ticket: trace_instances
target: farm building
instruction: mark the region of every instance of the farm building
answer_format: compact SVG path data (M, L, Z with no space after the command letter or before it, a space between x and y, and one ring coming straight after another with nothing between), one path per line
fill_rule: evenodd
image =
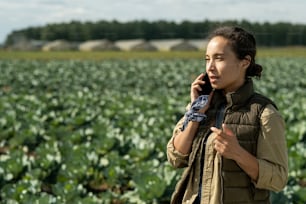
M115 46L117 46L120 50L127 51L153 51L157 50L157 48L151 44L149 42L142 39L132 39L130 40L119 40L115 42Z
M185 40L183 41L178 44L174 45L171 47L170 48L171 51L197 51L198 49L197 47L189 43L190 42Z
M43 51L64 51L75 50L77 47L75 43L71 43L67 41L63 40L57 40L50 42L44 45L42 48Z
M152 45L147 41L144 41L144 42L134 46L132 49L134 51L157 51L157 48Z
M205 39L191 39L187 41L189 42L189 44L193 45L195 47L199 50L202 51L206 50L206 48L208 41Z
M79 50L82 51L115 51L120 49L111 42L111 41L104 39L100 40L92 40L84 42L79 45Z
M45 43L47 42L36 40L22 40L17 42L16 42L11 46L9 48L10 50L19 51L37 51L41 50Z
M153 46L158 47L156 48L160 51L170 51L172 47L179 44L183 42L183 40L181 39L158 39L156 40L151 40L150 42Z

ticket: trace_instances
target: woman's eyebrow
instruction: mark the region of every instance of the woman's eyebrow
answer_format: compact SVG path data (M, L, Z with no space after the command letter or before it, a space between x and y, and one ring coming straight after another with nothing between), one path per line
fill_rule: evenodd
M226 54L222 53L217 53L213 55L214 57L218 56L219 57L220 56L224 56Z

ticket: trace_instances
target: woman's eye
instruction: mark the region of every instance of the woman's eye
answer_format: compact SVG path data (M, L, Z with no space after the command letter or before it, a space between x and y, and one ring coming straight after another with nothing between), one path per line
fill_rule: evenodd
M221 57L216 57L216 60L221 61L224 59Z

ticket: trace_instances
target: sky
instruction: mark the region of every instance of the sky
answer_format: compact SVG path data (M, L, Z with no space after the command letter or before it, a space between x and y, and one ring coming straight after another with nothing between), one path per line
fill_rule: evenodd
M252 22L260 22L258 23L268 22L272 23L281 22L297 23L306 24L306 0L203 0L0 0L0 44L4 42L7 35L13 31L31 27L47 25L49 23L57 23L68 22L75 20L83 22L87 21L96 22L102 20L117 20L123 22L138 20L145 20L150 21L165 20L179 22L186 20L194 21L213 20L246 20Z

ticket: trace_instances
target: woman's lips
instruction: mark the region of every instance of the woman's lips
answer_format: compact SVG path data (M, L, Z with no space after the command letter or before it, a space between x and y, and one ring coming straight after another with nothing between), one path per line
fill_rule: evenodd
M211 84L212 83L213 83L217 81L218 79L218 77L216 76L209 76Z

